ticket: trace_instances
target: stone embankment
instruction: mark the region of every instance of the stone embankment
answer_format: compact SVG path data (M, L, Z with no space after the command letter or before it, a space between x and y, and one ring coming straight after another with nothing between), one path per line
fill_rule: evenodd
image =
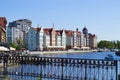
M67 51L31 51L27 54L33 55L31 54L55 54L68 53L81 53L88 52L92 52L92 50L69 50Z

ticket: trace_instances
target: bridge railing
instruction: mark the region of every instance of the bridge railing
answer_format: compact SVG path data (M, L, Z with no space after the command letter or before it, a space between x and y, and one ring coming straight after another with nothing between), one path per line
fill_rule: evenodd
M5 70L7 74L7 75L11 75L11 78L13 75L17 76L36 77L36 79L37 80L37 78L41 78L45 79L46 78L60 80L58 79L73 80L117 80L118 74L118 61L116 60L108 60L92 59L88 59L70 58L66 58L48 57L41 57L23 56L10 56L8 57L3 57L3 60L7 60L6 59L9 61L3 61L5 62L4 65L6 69ZM8 65L11 64L12 66L12 68L9 68ZM1 75L3 75L2 72ZM15 78L20 78L18 77L17 77Z

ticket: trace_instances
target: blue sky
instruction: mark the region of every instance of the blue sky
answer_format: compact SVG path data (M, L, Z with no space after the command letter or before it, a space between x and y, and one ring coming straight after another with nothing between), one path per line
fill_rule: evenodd
M32 25L33 27L37 27L39 23L39 26L48 27L52 27L52 23L53 24L56 29L65 29L76 30L77 27L81 32L83 28L85 25L88 29L89 33L92 33L97 35L98 39L98 41L101 40L120 40L120 0L1 0L0 9L0 16L5 16L8 22L8 23L19 19L29 19L32 21Z

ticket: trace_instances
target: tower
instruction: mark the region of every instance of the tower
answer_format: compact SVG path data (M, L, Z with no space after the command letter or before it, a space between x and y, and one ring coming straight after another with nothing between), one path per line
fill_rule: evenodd
M85 47L89 47L89 39L88 30L85 26L82 31L84 35L85 41Z

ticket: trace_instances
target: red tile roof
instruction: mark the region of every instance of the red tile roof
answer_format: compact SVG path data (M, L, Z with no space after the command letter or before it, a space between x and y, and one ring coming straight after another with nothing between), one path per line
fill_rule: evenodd
M37 32L38 32L42 29L39 27L38 27L33 29Z
M46 34L50 34L52 32L53 28L45 28L43 29Z
M75 31L67 30L65 31L67 36L72 36L74 32Z

